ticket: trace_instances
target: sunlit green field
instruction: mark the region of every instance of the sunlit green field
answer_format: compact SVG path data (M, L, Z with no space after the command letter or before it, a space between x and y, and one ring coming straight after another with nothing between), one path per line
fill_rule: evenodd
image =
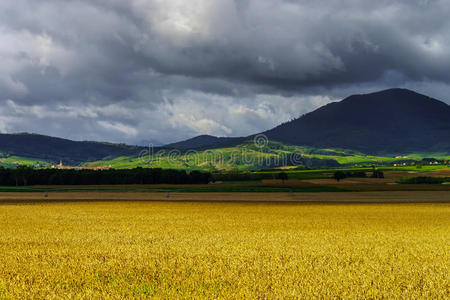
M147 297L170 298L353 298L417 298L442 299L450 297L450 280L448 275L450 266L450 204L345 204L241 203L95 202L71 203L1 204L0 212L0 298L124 298Z
M287 145L276 142L270 142L264 147L259 147L251 141L232 147L183 152L171 149L149 151L138 156L132 156L118 157L111 159L85 163L86 166L111 166L115 168L132 168L140 166L145 167L151 166L161 168L191 169L214 170L256 170L268 166L267 163L273 160L283 161L283 157L291 155L298 155L307 160L309 159L334 160L339 164L353 167L357 165L384 164L390 164L407 159L419 161L426 157L431 157L443 160L445 159L450 160L450 155L447 153L432 153L422 154L420 153L408 154L406 158L396 158L393 156L379 156L367 155L355 151L339 149L319 149L310 147ZM292 159L287 159L284 163L292 163Z
M19 165L27 166L32 167L43 168L47 167L47 168L51 166L51 163L47 161L37 159L29 158L14 156L10 156L8 157L0 157L0 167L13 168L18 166Z

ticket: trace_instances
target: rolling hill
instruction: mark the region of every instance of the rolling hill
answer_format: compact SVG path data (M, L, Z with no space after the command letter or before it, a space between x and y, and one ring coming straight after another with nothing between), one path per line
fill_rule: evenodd
M110 166L117 169L124 168L146 167L212 171L221 170L242 170L284 169L321 168L348 167L379 165L403 165L403 163L410 165L414 163L418 165L427 164L426 160L431 157L441 161L450 161L450 154L440 153L413 153L403 156L385 156L367 155L356 151L341 149L323 149L311 147L288 145L279 142L269 141L264 147L260 147L251 140L247 140L242 143L231 147L200 149L185 151L173 149L156 149L152 156L124 156L111 159L89 162L82 165L91 167Z

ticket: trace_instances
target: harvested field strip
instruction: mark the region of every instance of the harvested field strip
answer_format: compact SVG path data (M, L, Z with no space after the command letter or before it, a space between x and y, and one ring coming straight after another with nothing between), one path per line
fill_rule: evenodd
M46 198L44 193L0 193L0 203L30 203L37 202L41 203L54 202L78 202L93 201L97 202L118 201L159 201L176 202L174 201L213 202L221 201L228 202L281 202L304 203L396 203L450 203L450 193L446 191L377 191L375 192L349 192L297 193L286 192L260 193L238 193L234 192L222 193L193 193L172 192L162 193L151 193L91 192L50 192Z

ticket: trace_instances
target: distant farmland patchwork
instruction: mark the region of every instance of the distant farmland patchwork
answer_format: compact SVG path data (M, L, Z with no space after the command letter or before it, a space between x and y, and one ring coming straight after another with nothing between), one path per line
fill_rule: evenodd
M10 194L16 198L14 203L0 205L0 225L2 229L0 240L0 298L66 298L139 297L280 298L336 297L343 298L418 298L441 299L450 297L449 282L450 241L448 235L450 224L450 207L449 203L435 204L353 204L234 203L100 202L19 204L26 195Z
M225 147L209 149L195 149L187 150L151 148L139 148L143 150L132 155L112 155L100 160L87 160L73 164L88 167L123 168L147 167L160 168L168 168L190 170L237 170L241 171L288 167L305 167L309 168L346 166L351 167L366 165L384 165L403 164L412 165L429 164L429 162L422 163L423 159L431 158L443 161L450 161L450 156L448 152L436 153L412 153L400 155L369 155L356 151L341 149L324 149L311 147L288 145L277 142L269 141L261 147L250 140L241 144L230 147ZM5 153L0 153L0 167L14 167L18 165L25 165L43 168L57 164L61 161L39 158L30 158L18 156L10 156ZM62 159L65 165L67 160Z
M323 149L310 147L287 145L276 142L267 142L266 146L260 147L252 141L248 141L242 144L233 147L201 150L186 150L182 151L174 149L151 149L143 152L138 156L124 156L92 162L85 162L84 166L110 166L116 168L153 167L183 169L218 170L257 170L263 168L274 168L286 166L321 167L327 167L366 165L392 165L396 163L400 164L405 162L409 165L419 163L425 158L431 158L450 161L450 155L446 153L412 153L400 156L381 156L367 155L356 151L340 149Z

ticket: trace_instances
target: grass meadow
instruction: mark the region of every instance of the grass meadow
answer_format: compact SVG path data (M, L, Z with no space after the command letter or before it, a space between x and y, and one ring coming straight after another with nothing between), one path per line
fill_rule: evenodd
M442 299L450 297L450 238L450 207L449 203L357 204L328 204L241 202L110 202L0 203L0 298L14 299L21 298L259 298L416 298Z

